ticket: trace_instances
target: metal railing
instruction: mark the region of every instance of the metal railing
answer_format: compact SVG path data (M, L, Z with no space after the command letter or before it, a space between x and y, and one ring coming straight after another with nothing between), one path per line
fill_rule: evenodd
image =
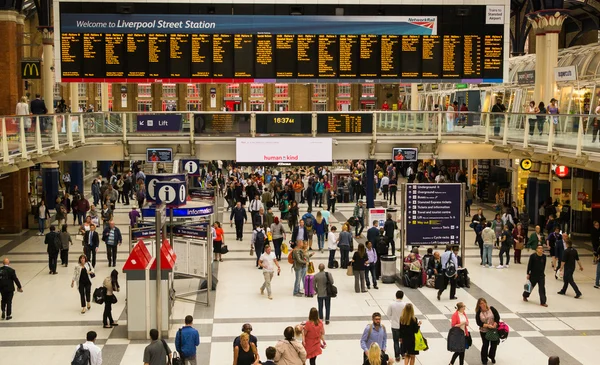
M573 151L576 158L587 152L600 153L600 138L597 147L595 139L600 130L593 115L568 114L552 115L536 115L520 113L443 112L431 111L378 111L370 112L289 112L289 115L310 114L310 133L293 133L293 135L318 136L361 136L375 141L379 138L388 140L390 136L409 141L412 136L427 136L439 141L457 141L463 137L480 138L483 143L491 141L504 145L514 145L520 147L545 147L546 152L551 152L556 148ZM25 160L85 144L87 138L95 142L102 139L113 142L126 142L128 138L143 137L175 137L187 140L193 144L195 140L209 139L218 136L247 136L266 135L257 133L256 116L260 114L286 114L278 112L126 112L98 112L27 116L10 116L0 117L2 136L0 151L0 163L8 164L21 160ZM354 114L364 116L363 124L372 120L371 132L362 134L318 133L318 130L328 130L317 124L325 121L317 114ZM183 118L179 131L167 132L138 131L138 116L149 115L179 114Z

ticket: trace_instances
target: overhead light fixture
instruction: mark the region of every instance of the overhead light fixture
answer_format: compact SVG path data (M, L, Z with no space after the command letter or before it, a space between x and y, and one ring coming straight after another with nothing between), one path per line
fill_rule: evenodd
M290 9L290 15L295 15L295 16L299 15L303 15L303 7L301 6L291 6Z
M335 9L335 15L338 16L343 16L344 14L344 8L339 8L339 7Z
M134 12L134 8L133 4L117 4L117 13L124 14L131 14Z

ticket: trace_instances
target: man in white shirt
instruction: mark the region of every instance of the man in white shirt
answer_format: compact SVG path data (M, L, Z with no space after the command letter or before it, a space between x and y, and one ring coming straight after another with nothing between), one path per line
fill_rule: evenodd
M389 177L386 175L384 175L381 180L381 188L383 195L384 200L387 200L388 196L389 181Z
M255 199L250 202L249 207L249 208L251 212L251 217L253 223L255 220L255 216L259 213L260 209L264 209L264 207L259 194L257 194L256 196L255 194Z
M390 319L393 337L394 350L395 358L396 362L399 362L401 358L400 331L400 318L406 303L402 301L404 294L402 290L398 290L396 293L396 300L388 306L386 314Z
M78 345L73 356L73 361L79 355L78 351L81 345L85 350L88 350L90 358L89 365L102 365L102 356L101 349L94 343L98 334L94 331L88 331L86 337L86 342L80 345Z
M280 267L275 255L271 250L270 245L266 245L264 253L260 256L259 260L259 264L263 269L264 282L260 289L261 295L263 295L265 288L267 289L268 299L272 300L271 285L271 281L273 277L274 271L274 267L277 266L278 274L279 276L280 272Z

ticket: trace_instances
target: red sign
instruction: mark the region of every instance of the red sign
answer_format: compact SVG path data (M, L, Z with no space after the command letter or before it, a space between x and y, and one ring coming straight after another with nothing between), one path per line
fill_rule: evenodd
M580 201L587 200L588 196L588 194L584 192L578 192L577 195L577 200Z
M569 172L569 168L566 166L562 165L558 165L555 170L556 175L560 178L563 178L568 176Z
M560 188L555 188L554 191L554 195L561 195L562 189Z

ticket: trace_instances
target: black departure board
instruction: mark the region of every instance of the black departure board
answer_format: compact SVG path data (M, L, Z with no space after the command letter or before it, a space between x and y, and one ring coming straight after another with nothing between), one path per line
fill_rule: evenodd
M395 35L382 35L380 41L380 78L399 78L400 74L400 58L401 36Z
M212 77L217 78L233 78L234 71L233 68L234 64L233 60L234 46L234 35L226 34L213 34L212 51Z
M443 55L442 60L442 78L458 78L462 77L463 71L463 44L461 36L451 35L444 35L442 39L442 51Z
M191 59L191 34L169 34L169 77L182 78L189 78L191 75L190 64L189 60Z
M274 35L268 34L261 34L257 35L256 34L255 45L254 78L265 79L272 78L275 74L274 49Z
M104 55L105 51L104 36L98 33L83 33L83 77L88 77L95 78L104 76L104 66L105 62Z
M82 77L83 51L83 41L81 33L61 33L61 72L63 77Z
M359 37L358 35L339 35L339 66L338 70L340 78L357 78L358 74L360 50Z
M360 54L359 73L359 77L363 78L376 78L379 76L380 66L380 38L376 35L360 35Z
M276 113L258 113L256 116L256 132L260 134L310 134L312 127L312 114Z
M251 78L254 74L254 62L251 62L255 56L253 35L249 34L236 34L234 37L234 52L233 56L234 62L234 78Z
M127 47L125 34L105 34L104 38L105 40L105 77L113 77L120 78L125 77Z
M499 81L503 75L503 36L494 34L442 35L379 35L373 34L351 35L329 34L237 34L165 33L131 34L99 33L61 33L61 76L67 79L116 79L121 80L132 78L139 82L144 79L148 82L167 80L187 82L200 82L204 79L232 79L243 80L313 79L342 80L347 79L370 80L380 79L433 80L454 80L467 79Z
M296 39L297 53L297 78L316 78L318 73L319 67L318 59L319 53L318 41L316 35L297 35Z
M191 77L204 78L208 78L212 76L212 70L211 66L213 62L212 39L211 35L207 34L191 34Z
M401 78L421 78L421 63L422 59L421 46L421 39L422 37L414 35L403 35L401 38L401 63L402 67L401 72Z
M127 34L126 37L127 70L127 77L132 78L141 77L145 78L148 77L149 59L148 42L148 38L146 34Z
M361 114L355 113L350 114L350 113L323 114L319 113L317 116L317 133L322 134L322 133L341 134L365 134L372 133L373 122L372 118L372 114L368 113Z
M250 122L251 116L250 114L236 113L220 113L216 114L194 114L194 134L227 134L231 135L246 134L250 134Z
M484 78L497 79L501 79L503 74L503 37L500 35L485 35L483 43L484 52L483 53L483 74Z
M442 66L440 61L442 58L442 40L440 35L432 35L428 36L422 36L422 78L432 78L437 79L441 77L442 71Z
M333 78L337 77L338 67L338 54L339 50L338 43L338 35L318 35L318 78Z

